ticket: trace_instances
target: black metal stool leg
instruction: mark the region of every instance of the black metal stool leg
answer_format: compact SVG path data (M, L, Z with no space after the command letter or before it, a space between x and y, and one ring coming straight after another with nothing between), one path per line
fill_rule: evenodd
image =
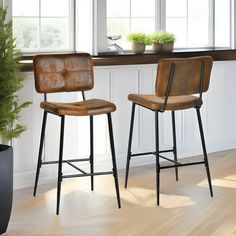
M206 170L208 181L210 192L211 197L213 197L213 192L211 180L209 165L208 160L206 148L204 136L203 128L201 119L200 110L198 107L196 110L197 111L197 115L199 127L201 138L202 146L204 157L204 159Z
M121 208L120 196L119 189L118 176L116 163L115 150L113 134L112 122L111 115L110 113L107 114L108 122L109 131L110 141L111 153L112 157L113 171L114 180L115 184L116 192L118 207L119 208Z
M176 133L175 118L175 113L176 112L172 111L172 122L173 138L173 149L174 159L176 163L177 161L177 150L176 137ZM178 167L175 167L176 181L178 181Z
M160 171L159 154L159 126L158 111L155 111L155 140L156 156L156 189L157 201L157 205L159 205L160 201Z
M127 188L128 178L129 173L129 169L131 157L131 149L132 143L133 127L134 123L135 109L135 103L133 103L132 106L131 118L130 125L129 139L128 143L127 160L126 165L125 182L125 188Z
M42 124L41 133L40 143L39 147L38 160L36 172L34 188L33 195L34 197L36 194L38 182L40 171L42 160L43 143L44 143L45 132L47 117L47 113L48 112L44 111Z
M90 116L90 170L91 174L95 173L94 172L94 146L93 131L94 131L93 126L93 116ZM91 191L95 190L94 189L94 176L92 174L91 178Z
M62 168L63 152L64 136L64 129L65 119L65 115L61 116L61 123L60 138L59 155L58 172L57 190L57 201L56 212L57 216L59 214L60 202L61 190L62 174Z

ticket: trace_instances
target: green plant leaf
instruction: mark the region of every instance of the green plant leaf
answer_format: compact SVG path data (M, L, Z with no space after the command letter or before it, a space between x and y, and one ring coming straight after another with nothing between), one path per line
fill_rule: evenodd
M149 36L144 33L130 33L127 38L128 40L129 41L133 43L139 43L147 45L150 45L152 43L151 40L150 36Z
M174 34L170 32L167 32L161 31L157 33L152 35L151 38L152 43L158 43L162 44L167 43L174 43L176 39Z
M0 135L4 141L8 141L14 138L19 137L22 132L25 131L26 127L17 123L20 117L20 113L22 109L30 105L30 102L26 102L20 103L18 98L17 93L23 86L24 78L20 74L20 65L19 61L21 57L21 53L16 48L15 39L12 34L12 21L6 21L7 8L0 7L0 105Z

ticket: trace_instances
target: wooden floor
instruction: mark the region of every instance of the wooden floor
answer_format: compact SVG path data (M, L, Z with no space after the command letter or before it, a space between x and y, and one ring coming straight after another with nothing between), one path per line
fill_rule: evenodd
M214 197L210 197L204 166L189 166L180 168L180 180L176 183L173 169L161 170L161 206L156 206L155 183L155 166L150 166L131 168L128 189L124 189L124 170L119 172L122 209L117 208L116 200L112 176L100 176L95 178L95 191L91 193L88 178L71 179L63 181L62 189L61 210L59 217L55 215L56 183L50 185L40 186L37 197L32 197L32 188L15 191L13 211L6 236L104 236L171 236L177 236L198 235L202 236L215 235L223 236L236 235L236 150L230 150L209 155L213 185Z

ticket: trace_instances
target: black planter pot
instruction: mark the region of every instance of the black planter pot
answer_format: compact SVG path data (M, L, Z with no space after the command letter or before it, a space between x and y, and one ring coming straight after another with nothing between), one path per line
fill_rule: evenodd
M6 232L11 213L12 206L13 192L13 150L11 146L4 145L0 144L0 234L2 234Z

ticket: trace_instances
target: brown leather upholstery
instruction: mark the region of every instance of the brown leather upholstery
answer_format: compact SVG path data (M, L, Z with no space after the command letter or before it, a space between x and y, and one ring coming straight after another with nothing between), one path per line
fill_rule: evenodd
M90 116L102 114L105 114L113 112L116 110L116 106L112 103L104 100L98 99L91 99L85 101L70 103L64 103L46 102L42 102L40 105L41 108L58 115L62 115L81 116Z
M90 55L86 53L79 53L77 54L66 54L38 55L34 57L33 62L34 66L35 82L36 91L39 93L69 92L70 91L84 91L89 90L93 88L94 84L93 68L92 59Z
M71 92L69 91L83 91L92 89L94 85L94 80L92 59L90 55L86 53L79 53L75 54L62 54L40 55L35 56L33 61L34 65L35 83L36 91L40 93ZM69 103L64 103L44 101L40 105L41 108L49 112L51 112L57 115L88 116L103 114L107 114L116 110L116 105L110 102L100 99L92 99L84 101Z
M155 155L155 160L156 164L155 168L156 172L156 194L157 206L160 202L160 169L175 168L176 179L178 182L179 176L178 167L183 166L205 164L208 182L211 196L213 196L213 192L206 148L202 122L201 118L200 109L202 102L202 93L208 91L210 77L213 61L211 57L207 56L201 56L203 57L181 58L169 58L160 60L158 64L155 89L155 94L129 94L128 99L133 102L132 106L130 126L128 145L125 178L125 189L127 187L130 163L132 157L139 156L145 156L151 154ZM175 113L176 110L190 109L188 108L195 108L196 110L203 152L204 156L204 160L187 163L178 162L176 134ZM134 123L136 105L152 110L155 115L154 120L155 124L154 128L155 134L155 151L136 153L132 153L132 143ZM159 113L166 110L172 111L171 112L173 143L173 148L170 149L160 150L160 143ZM162 153L168 153L173 151L173 160L168 157L162 155ZM160 162L160 158L161 158L172 163L170 164L165 164L163 167Z
M135 94L130 94L129 96L128 94L128 99L133 102L140 105L152 110L163 110L164 108L164 101L165 99L163 97L159 97L155 95ZM166 108L166 110L177 110L186 109L194 107L199 107L201 106L201 102L200 102L198 97L189 95L190 96L173 96L169 97L168 102Z
M156 81L156 94L145 95L139 94L130 94L128 97L129 100L135 103L145 107L152 110L178 110L199 107L203 104L200 96L192 96L195 94L199 94L201 89L201 92L205 92L208 90L211 71L213 60L210 56L200 56L202 57L182 58L171 58L161 59L158 64L157 74ZM166 108L164 104L167 92L168 85L170 80L170 76L173 71L172 83L170 87L169 94L167 101ZM202 86L201 83L201 75L202 77Z
M175 96L182 95L188 95L195 94L199 93L200 85L201 67L202 63L204 65L203 88L202 92L206 92L208 90L209 84L210 75L213 61L212 57L208 56L200 56L202 57L180 58L174 58L176 59L169 58L163 59L159 61L158 65L158 69L156 81L156 96L165 96L166 91L170 72L171 66L173 64L175 65L172 88L169 95Z
M43 164L58 164L57 187L57 193L56 214L59 214L61 194L61 183L64 178L71 178L87 176L91 176L91 190L94 191L94 176L99 175L105 175L112 174L114 178L118 207L121 208L117 169L115 151L111 113L116 110L116 105L106 100L98 99L92 99L86 100L85 97L84 91L92 89L94 85L94 77L92 59L90 54L86 53L76 53L72 54L62 54L40 55L35 56L33 61L34 65L35 83L36 91L40 93L44 93L44 101L40 103L40 107L44 110L43 115L42 125L39 148L36 175L33 195L36 195L40 171ZM88 157L84 158L77 157L75 158L64 160L64 144L65 122L66 115L71 116L89 116L89 134L90 146L89 144L90 153ZM112 171L98 171L94 169L95 160L94 159L94 116L106 113L109 133L110 146L112 161ZM51 113L60 117L60 139L59 144L58 161L44 161L42 156L43 152L43 146L45 142L45 133L48 113ZM48 93L73 92L81 91L82 93L83 101L66 102L48 101L46 94ZM66 174L62 173L64 163L69 165L80 173ZM90 171L85 171L78 167L79 162L87 162L88 160L90 167Z

